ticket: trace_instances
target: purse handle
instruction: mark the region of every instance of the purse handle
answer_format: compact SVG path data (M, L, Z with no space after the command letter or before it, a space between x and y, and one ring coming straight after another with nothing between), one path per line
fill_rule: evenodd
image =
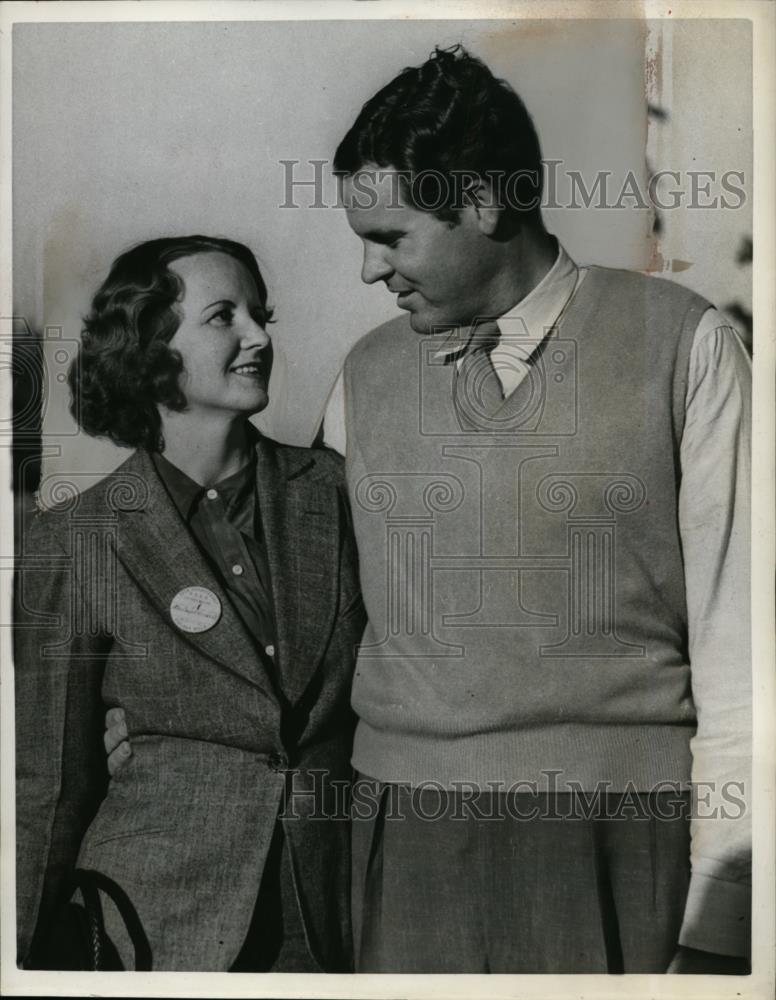
M133 946L135 958L134 971L152 971L152 955L150 945L138 915L127 894L112 880L101 873L92 870L76 869L73 876L74 888L80 890L83 900L89 928L89 944L93 971L103 971L105 946L107 940L100 891L104 892L117 908Z

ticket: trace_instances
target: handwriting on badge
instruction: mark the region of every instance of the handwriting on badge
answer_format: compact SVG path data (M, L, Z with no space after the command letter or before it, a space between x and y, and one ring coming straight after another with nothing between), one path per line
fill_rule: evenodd
M208 630L215 626L221 616L222 609L220 600L214 592L204 587L191 586L183 589L176 594L171 601L170 612L174 624L183 631L190 633L200 633Z

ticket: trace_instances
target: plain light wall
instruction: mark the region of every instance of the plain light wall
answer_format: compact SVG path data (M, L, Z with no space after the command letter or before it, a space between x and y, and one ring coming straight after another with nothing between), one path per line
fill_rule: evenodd
M397 313L391 294L360 284L360 248L340 208L313 209L307 190L299 190L300 208L281 208L285 195L283 160L328 160L365 100L404 67L422 62L435 46L462 42L518 90L536 121L545 159L559 160L591 181L598 170L611 170L615 195L628 170L646 179L648 32L645 21L607 19L588 21L353 21L15 25L13 37L14 175L13 179L15 312L36 329L61 328L61 339L45 345L51 373L44 410L45 473L82 471L87 478L113 469L128 453L78 433L67 410L68 397L60 378L78 340L82 316L115 255L136 242L158 236L198 232L226 236L248 243L258 256L279 321L271 329L277 355L269 410L258 419L263 429L283 441L309 444L332 383L350 346L369 329ZM748 21L695 21L661 27L659 96L671 115L660 127L659 166L676 169L739 169L751 183L751 35ZM672 276L721 303L737 297L750 301L749 275L733 267L739 239L752 231L749 202L740 209L666 212L659 250L668 269L674 257L691 265ZM642 269L655 259L649 210L553 209L544 214L548 226L579 261ZM313 168L302 165L297 177L310 178Z

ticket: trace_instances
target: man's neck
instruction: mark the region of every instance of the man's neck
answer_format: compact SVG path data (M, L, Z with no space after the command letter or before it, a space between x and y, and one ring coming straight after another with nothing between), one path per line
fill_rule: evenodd
M558 254L558 242L554 237L542 229L537 231L524 229L505 245L503 264L491 283L489 290L489 309L495 317L508 312L537 287L554 265Z
M236 473L250 461L252 449L250 441L250 430L246 419L219 421L208 416L208 420L198 420L190 413L181 414L162 411L162 430L165 443L164 456L169 462L203 487L209 487Z

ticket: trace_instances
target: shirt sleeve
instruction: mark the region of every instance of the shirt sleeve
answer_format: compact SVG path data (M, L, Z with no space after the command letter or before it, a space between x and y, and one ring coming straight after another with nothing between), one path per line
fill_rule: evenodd
M323 444L344 456L346 453L345 395L344 390L344 377L341 370L328 397L323 416Z
M694 797L691 825L691 879L679 944L728 956L749 954L751 892L751 726L750 541L751 362L741 340L719 312L710 308L699 321L691 350L685 423L680 452L682 475L679 499L679 525L684 557L692 689L697 715L697 732L691 744Z

